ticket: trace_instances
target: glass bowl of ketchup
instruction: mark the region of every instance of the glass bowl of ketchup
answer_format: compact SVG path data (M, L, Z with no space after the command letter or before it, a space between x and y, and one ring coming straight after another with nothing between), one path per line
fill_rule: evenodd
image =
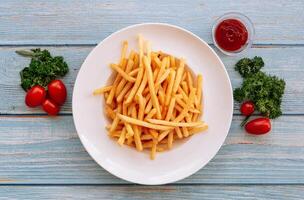
M223 53L230 56L238 54L247 49L251 47L254 35L254 29L253 24L248 17L240 13L235 12L231 12L225 14L216 20L212 30L212 35L215 46Z

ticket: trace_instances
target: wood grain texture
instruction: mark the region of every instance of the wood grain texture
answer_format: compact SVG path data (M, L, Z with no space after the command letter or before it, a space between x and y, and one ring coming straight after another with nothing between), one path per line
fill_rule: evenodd
M276 75L285 79L286 83L286 90L283 101L282 106L284 114L304 114L304 78L303 62L304 52L304 48L300 47L287 47L259 48L254 48L242 55L233 57L222 56L222 59L228 71L233 87L238 87L242 80L239 75L234 69L234 64L241 58L245 56L252 57L256 55L262 56L266 64L266 65L263 71ZM16 55L15 50L25 48L5 47L0 47L0 76L0 92L1 96L0 107L0 114L35 114L44 113L39 109L27 108L24 104L24 92L19 85L20 83L19 71L29 64L29 59ZM79 69L82 63L93 47L42 47L50 50L55 55L63 55L70 67L70 71L64 80L68 88L68 100L63 107L61 112L71 114L71 96L74 82ZM239 113L239 106L235 103L235 113ZM104 68L108 66L100 66Z
M300 0L276 0L266 1L262 0L254 1L240 0L228 2L224 0L217 1L203 0L194 0L190 1L176 0L163 1L159 0L155 1L127 0L129 1L109 0L99 1L93 0L89 1L85 0L74 1L54 0L45 1L41 0L29 0L22 3L17 0L2 0L0 4L0 31L1 35L0 40L0 45L29 44L95 44L110 34L126 26L138 23L149 22L161 22L174 24L185 28L193 32L208 42L212 44L211 33L211 29L214 22L217 18L227 12L234 11L238 11L248 15L255 25L256 35L254 42L257 44L304 44L304 14L303 12L304 2Z
M258 199L279 200L299 200L303 198L304 192L304 186L299 185L289 186L236 186L204 185L200 186L194 185L196 186L159 186L155 187L151 186L91 186L66 186L60 187L56 186L33 186L35 187L22 186L1 187L0 191L3 195L0 199L29 199L34 200L39 199L63 199L61 200L70 199L95 199L114 200L118 199L131 200L140 200L144 199L155 200L166 200L175 199L179 200L188 199L199 199L220 200L224 199L243 200L254 200Z
M82 146L76 133L71 116L62 116L54 118L44 117L32 117L12 116L8 117L2 116L0 120L0 185L3 184L126 184L127 182L121 180L111 175L95 163ZM229 135L220 151L210 163L197 173L177 183L178 184L283 184L304 184L304 126L303 124L304 116L284 116L273 122L273 129L270 134L258 137L245 134L239 125L243 118L240 116L234 116Z

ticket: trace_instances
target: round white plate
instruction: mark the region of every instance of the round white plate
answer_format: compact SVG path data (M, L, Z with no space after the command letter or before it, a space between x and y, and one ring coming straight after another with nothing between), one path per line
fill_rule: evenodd
M228 133L232 118L233 110L233 100L231 84L226 70L220 59L212 49L202 40L192 33L179 27L167 24L151 23L130 26L114 33L102 41L93 49L84 62L78 74L75 84L73 94L73 112L74 122L79 136L85 148L98 164L112 174L118 177L131 182L150 185L171 183L182 179L194 173L203 167L213 158L220 148L224 141ZM152 50L160 50L176 56L185 58L189 66L196 74L201 73L203 76L204 111L203 120L208 123L209 127L208 131L197 134L175 146L172 150L157 154L155 160L150 160L149 156L149 152L139 152L126 146L121 147L113 140L108 137L105 128L108 122L103 112L103 99L99 96L93 96L92 91L97 88L105 85L111 73L108 63L118 62L120 55L123 40L128 40L130 49L137 49L137 36L140 32L152 45Z

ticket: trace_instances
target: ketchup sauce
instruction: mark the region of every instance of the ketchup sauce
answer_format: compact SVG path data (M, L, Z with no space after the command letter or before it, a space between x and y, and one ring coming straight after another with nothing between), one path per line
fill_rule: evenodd
M224 20L218 24L215 30L215 38L217 45L221 48L226 51L230 51L231 52L239 50L247 43L248 37L248 31L245 26L242 22L236 19L226 19Z

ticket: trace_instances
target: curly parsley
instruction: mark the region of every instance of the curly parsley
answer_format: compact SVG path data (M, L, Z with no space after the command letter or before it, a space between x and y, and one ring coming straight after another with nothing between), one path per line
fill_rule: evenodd
M265 65L261 57L255 57L252 59L244 58L237 62L235 70L239 72L244 79L242 85L234 90L234 99L239 102L250 100L254 102L256 109L264 115L270 118L275 118L279 117L282 113L281 108L282 97L284 93L285 87L285 81L275 76L268 75L259 70Z
M39 49L33 49L29 51L25 50L20 50L16 51L17 54L28 57L31 57L31 61L28 67L26 67L20 72L21 82L21 87L26 91L35 85L39 85L45 87L47 86L49 82L50 82L58 77L64 76L68 71L68 65L64 60L62 56L58 56L52 57L48 50L43 50Z

